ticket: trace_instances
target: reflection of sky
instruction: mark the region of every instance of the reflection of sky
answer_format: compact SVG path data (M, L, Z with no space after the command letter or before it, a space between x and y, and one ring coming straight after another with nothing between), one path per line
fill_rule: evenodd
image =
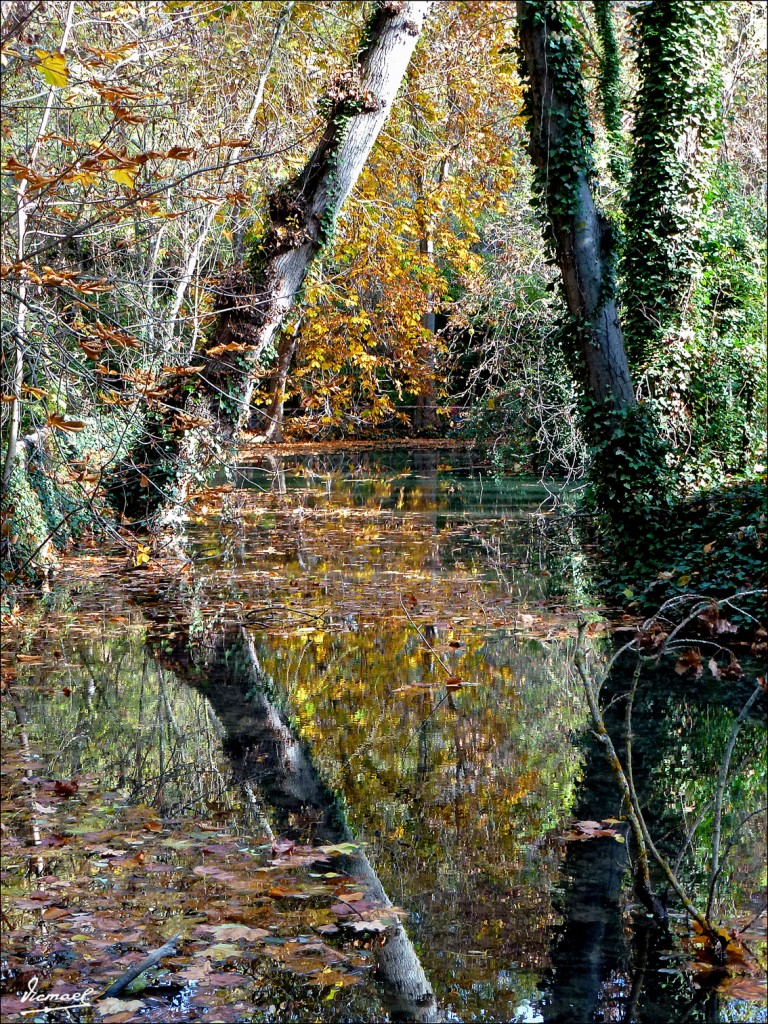
M515 1015L513 1019L516 1024L543 1024L545 1018L525 999L515 1010Z
M719 1009L719 1020L724 1024L765 1024L768 1020L768 1007L751 1001L734 1001L732 1002L724 1002Z

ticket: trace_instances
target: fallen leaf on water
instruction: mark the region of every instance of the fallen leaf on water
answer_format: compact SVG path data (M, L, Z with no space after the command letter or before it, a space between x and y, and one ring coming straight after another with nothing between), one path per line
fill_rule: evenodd
M103 1017L107 1015L122 1014L133 1014L144 1007L145 1003L141 1000L123 1000L111 997L96 1001L95 1005Z
M385 932L388 926L383 922L376 920L370 921L352 921L344 923L344 927L357 933L371 933L373 934Z
M289 889L282 886L275 886L268 890L267 895L276 899L285 898L309 899L309 894Z
M197 958L205 958L213 961L224 960L230 957L242 955L242 950L232 943L216 943L205 949L193 954Z
M363 979L358 975L344 973L338 970L326 969L318 974L307 978L307 982L312 985L342 987L353 985L358 983Z
M604 836L618 837L618 832L614 829L609 827L605 828L604 823L590 820L575 822L574 829L565 836L566 841L585 840Z
M43 919L49 921L71 916L71 910L58 907L50 907L44 911L42 915Z
M211 929L214 937L218 940L226 939L233 940L243 938L252 941L269 936L273 933L261 928L252 928L244 925L234 924L223 924Z
M74 779L68 782L57 780L54 786L54 793L63 797L69 797L77 793L79 786L78 780Z

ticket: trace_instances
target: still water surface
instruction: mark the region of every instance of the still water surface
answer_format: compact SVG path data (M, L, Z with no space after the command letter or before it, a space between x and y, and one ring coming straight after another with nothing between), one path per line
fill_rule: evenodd
M643 923L627 883L627 844L611 836L579 842L571 838L574 821L620 819L621 803L587 729L587 712L570 664L577 609L594 620L591 657L596 668L607 659L610 643L590 602L585 560L564 530L542 528L552 507L551 492L532 481L497 478L469 453L403 452L274 459L241 469L238 486L211 515L203 500L188 536L193 572L150 600L140 594L96 640L71 637L65 665L44 675L57 694L24 691L24 718L59 778L94 774L128 806L150 808L162 825L189 816L227 826L255 851L268 843L291 859L290 845L357 843L331 864L340 876L357 880L331 914L322 899L290 912L296 944L376 918L372 907L394 904L387 943L361 927L360 961L337 967L336 984L323 982L320 968L281 954L287 940L277 928L273 947L255 957L237 1004L208 1005L177 980L170 989L174 1020L640 1022L766 1020L764 1005L695 988L679 945L660 942ZM639 781L664 831L674 833L674 802L706 798L701 781L712 777L743 696L689 691L668 668L649 680L635 718ZM723 912L740 920L760 912L760 863L765 851L759 825L742 831L727 882ZM149 914L166 923L200 892L178 883L177 906L160 895L174 880L162 873ZM259 914L242 894L239 922L267 923L262 895ZM162 986L135 1016L160 1021ZM749 811L758 781L739 797ZM757 743L762 731L755 722L744 731ZM179 878L187 851L177 845ZM94 601L98 588L70 600ZM684 730L684 767L676 775ZM608 684L622 690L620 674Z

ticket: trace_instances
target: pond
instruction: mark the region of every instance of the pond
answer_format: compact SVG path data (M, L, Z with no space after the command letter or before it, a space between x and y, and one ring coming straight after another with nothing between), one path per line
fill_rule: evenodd
M178 935L177 948L118 998L78 1010L81 1020L639 1022L767 1020L760 973L752 966L733 979L705 969L684 916L672 913L671 938L662 939L647 923L629 885L627 836L619 793L588 728L589 714L572 661L577 616L589 620L589 665L597 673L615 648L605 619L590 601L588 559L553 511L553 491L534 481L500 478L475 454L428 450L272 457L239 469L235 486L201 492L186 538L187 565L155 557L143 566L111 562L98 550L82 556L75 580L28 612L3 690L6 928L2 1019L35 1020L19 997L31 984L60 993L104 989L149 951ZM688 835L680 870L693 888L704 885L711 805L723 751L753 683L690 681L661 664L644 674L634 718L636 780L668 855ZM720 917L742 929L756 963L765 952L764 728L756 714L744 721L735 746L725 825L731 852L721 874ZM619 660L605 683L608 696L626 691L632 667ZM624 713L618 699L607 714L620 734Z

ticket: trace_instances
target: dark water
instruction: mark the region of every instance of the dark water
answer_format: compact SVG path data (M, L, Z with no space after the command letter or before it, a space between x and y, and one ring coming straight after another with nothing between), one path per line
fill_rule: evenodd
M97 592L70 598L67 666L45 669L46 690L24 691L26 729L52 762L58 779L94 772L130 806L144 806L171 822L189 813L228 825L245 837L268 833L278 841L360 844L339 869L360 880L362 897L403 908L402 925L383 950L362 949L358 984L325 989L288 963L246 993L247 1011L189 1008L177 994L173 1020L406 1020L569 1022L765 1021L765 1003L735 998L684 967L695 954L681 947L687 923L673 912L671 941L658 938L630 893L625 833L578 842L572 835L574 821L621 819L621 801L587 726L588 713L571 664L577 612L593 620L590 661L597 673L613 651L590 599L588 563L564 528L545 529L552 493L532 481L499 479L471 456L431 452L288 458L241 469L240 489L226 495L220 516L202 513L189 530L195 578L173 591L173 606L185 609L184 626L153 597L104 613L100 635L77 638L78 601L96 601ZM703 820L679 869L694 892L704 892L713 793L723 750L752 683L685 682L669 665L644 675L634 719L636 780L649 808L649 819L670 856L699 811ZM726 922L744 923L761 912L765 876L764 815L743 820L765 801L764 729L754 716L739 734L724 826L733 844L723 876L718 915ZM633 666L620 662L605 685L608 697L623 693ZM177 911L157 897L151 911L168 923ZM620 734L624 707L619 699L608 714ZM203 653L189 658L189 634Z

